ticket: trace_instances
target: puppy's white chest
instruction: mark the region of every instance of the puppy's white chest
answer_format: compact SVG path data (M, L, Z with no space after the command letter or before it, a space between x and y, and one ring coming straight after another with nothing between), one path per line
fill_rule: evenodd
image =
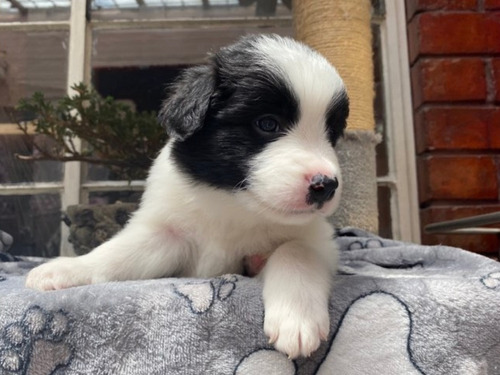
M198 240L194 263L195 277L211 277L227 273L243 273L243 261L246 256L257 254L267 255L273 252L282 241L272 236L265 230L258 230L255 229L246 231L224 231L217 233L206 234L203 238Z

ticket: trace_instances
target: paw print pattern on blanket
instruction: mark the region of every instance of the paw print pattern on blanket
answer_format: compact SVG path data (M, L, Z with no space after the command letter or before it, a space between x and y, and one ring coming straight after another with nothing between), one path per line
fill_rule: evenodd
M384 292L373 292L354 301L346 311L339 324L339 328L332 338L329 351L324 361L318 369L317 375L323 375L330 374L333 368L338 374L353 375L375 374L394 375L418 375L423 373L414 362L410 347L413 321L407 306L394 295Z
M490 273L482 278L481 277L481 282L486 288L491 289L497 289L500 285L500 271L496 271L498 272L494 272Z
M196 314L202 314L208 311L212 306L216 299L223 301L229 297L236 287L237 277L234 275L225 275L210 281L190 283L177 286L175 286L175 292L180 296L186 299L192 312Z
M61 310L53 312L47 311L38 306L32 306L25 313L21 320L5 326L0 332L0 374L19 375L32 374L47 375L52 374L55 370L68 365L71 360L73 351L63 340L69 330L69 320L67 314Z
M260 375L264 374L283 375L292 375L296 374L296 365L294 361L290 361L285 355L272 349L260 349L243 358L237 366L234 372L234 375Z
M411 314L406 305L396 297L386 292L374 292L357 299L349 306L342 317L337 330L332 337L327 354L314 373L318 375L340 374L345 375L364 375L368 374L379 375L422 375L423 373L413 359L410 348L412 329L412 321ZM234 375L255 375L259 374L294 375L301 374L300 368L296 368L295 362L288 361L284 355L273 350L267 349L260 349L243 358L234 371ZM261 371L264 367L270 371Z
M359 241L355 241L350 244L348 248L348 250L356 250L374 248L380 248L384 247L382 241L378 239L369 239L363 242Z

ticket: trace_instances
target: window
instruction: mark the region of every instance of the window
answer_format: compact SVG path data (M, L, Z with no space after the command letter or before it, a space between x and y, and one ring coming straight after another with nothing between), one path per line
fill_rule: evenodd
M60 212L69 205L80 203L111 203L117 201L138 201L144 185L144 181L119 181L106 168L84 163L28 162L15 159L14 154L28 155L34 152L18 130L12 115L18 100L37 91L42 91L48 98L57 99L69 92L71 84L82 81L90 83L103 95L109 95L132 104L138 110L156 110L163 98L165 85L173 80L183 67L203 62L207 51L215 50L248 33L272 32L292 36L291 0L94 0L90 1L38 0L0 1L0 228L15 236L14 254L51 256L72 254L71 246L67 241L67 228L60 220ZM394 137L391 126L402 119L394 119L395 107L399 105L391 90L400 86L401 77L394 79L393 68L387 69L387 64L400 64L390 52L390 24L383 15L374 16L375 49L379 51L378 58L377 122L386 142L379 146L379 192L382 234L415 241L406 229L408 225L401 212L406 210L400 188L408 177L395 174ZM387 1L387 17L396 17L393 11L398 0ZM405 108L398 116L406 115Z
M375 59L376 100L375 104L376 122L376 131L382 135L382 143L377 146L377 175L379 206L379 231L384 236L411 242L420 243L419 211L417 190L415 152L412 114L411 93L406 28L406 23L404 2L397 0L386 0L382 2L375 2L383 7L384 17L374 17L374 41Z

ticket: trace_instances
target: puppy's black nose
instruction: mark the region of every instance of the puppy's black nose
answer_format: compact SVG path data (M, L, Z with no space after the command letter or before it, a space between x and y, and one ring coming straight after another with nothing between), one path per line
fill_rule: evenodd
M316 174L318 175L313 176L310 182L308 194L306 198L306 202L310 205L317 204L319 210L324 204L326 202L332 199L339 184L337 177L332 179L327 176L320 174Z

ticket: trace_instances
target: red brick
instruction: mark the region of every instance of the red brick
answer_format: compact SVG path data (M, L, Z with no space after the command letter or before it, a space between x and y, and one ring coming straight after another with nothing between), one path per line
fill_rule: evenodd
M485 9L488 10L496 10L500 9L500 0L485 0L484 5Z
M487 89L485 75L485 62L478 58L427 58L425 59L420 59L411 69L414 106L418 107L422 104L428 102L471 101L485 101L487 96Z
M407 18L410 19L415 13L423 11L442 10L459 10L457 11L476 10L477 8L477 0L406 0L406 8Z
M495 123L490 124L489 135L490 133L489 139L490 137L491 147L493 149L499 149L500 147L500 121L498 121Z
M419 196L422 203L427 201L436 200L498 200L498 194L497 167L493 156L472 156L468 155L464 156L460 155L454 156L431 155L419 157L418 164Z
M422 234L422 244L435 245L440 244L457 247L490 256L499 257L500 239L496 234L476 234L472 235L456 234L427 234L424 229L426 225L439 222L451 220L483 214L500 211L500 205L495 205L473 206L432 206L420 211Z
M452 54L462 54L495 53L500 52L500 12L486 13L474 13L470 12L464 13L438 13L437 12L419 14L412 23L416 23L418 30L416 40L411 42L417 45L413 47L414 53L427 55Z
M495 100L496 102L500 102L500 59L498 58L496 59L492 59L493 76L493 80L492 84L494 85L495 91ZM499 39L499 43L500 45L500 41Z
M419 56L420 45L419 24L419 17L417 17L408 24L407 29L408 49L408 53L411 66Z
M421 153L426 151L443 150L459 150L500 149L500 107L468 107L441 106L437 107L425 107L418 111L415 120L416 129L415 129L417 152Z

